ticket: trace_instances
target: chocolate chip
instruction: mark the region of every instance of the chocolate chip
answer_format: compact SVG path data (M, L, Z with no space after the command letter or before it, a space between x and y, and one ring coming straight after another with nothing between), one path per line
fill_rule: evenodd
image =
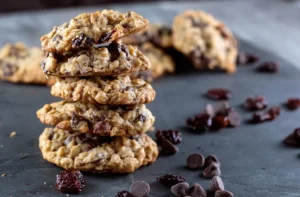
M99 43L101 43L109 41L113 35L116 31L114 28L112 31L107 32L102 35L99 41Z
M192 170L196 170L202 168L204 165L205 160L203 156L201 154L195 153L196 154L191 154L187 159L187 167Z
M286 104L287 108L291 110L295 110L299 108L300 106L300 99L298 98L289 98Z
M257 69L258 72L271 73L276 73L278 70L279 64L275 62L271 62L271 61L269 62L265 62L260 65Z
M165 175L158 177L157 178L157 182L158 182L163 185L169 187L171 187L179 183L184 182L187 180L183 177L178 175L165 174Z
M215 193L215 197L233 197L234 196L231 192L224 190L217 190Z
M224 185L222 180L221 177L217 176L215 176L212 178L212 182L210 187L210 191L223 190L224 190Z
M141 181L138 181L134 182L131 186L131 190L130 190L132 195L136 197L146 197L150 192L150 188L149 184L145 183L147 182Z
M170 142L169 140L165 139L163 139L161 147L162 148L162 152L165 154L174 154L178 152L179 151L177 147Z
M120 44L116 42L111 42L108 47L108 49L111 55L111 60L113 61L118 59L120 55L121 52L123 52L127 55L126 56L128 60L129 53L128 48L124 45Z
M239 52L239 54L238 54L236 63L239 64L251 64L256 62L260 59L258 57L252 54L251 54L244 52Z
M130 193L131 192L126 191L121 191L120 193L119 191L116 197L136 197L134 196Z
M188 195L192 197L206 197L207 195L207 194L204 188L200 186L200 185L196 183L195 185L188 190Z
M240 125L241 123L241 118L240 114L236 113L238 112L233 111L229 112L229 113L227 117L228 121L230 126L235 127Z
M232 97L231 92L231 91L226 89L220 88L214 88L216 89L211 89L207 91L206 95L207 97L212 99L215 100L227 100L231 98Z
M284 139L284 143L289 146L299 147L300 145L300 128L296 128L293 133L288 136Z
M74 38L72 41L72 46L77 48L80 47L87 47L91 46L94 42L94 40L93 39L86 36L85 34L81 33L79 36L79 37Z
M145 115L141 114L137 117L137 120L143 123L147 121L147 117Z
M88 122L87 119L86 119L80 115L74 112L71 117L71 125L72 129L76 129L77 127L80 123L81 122Z
M185 182L181 182L183 183L177 183L179 184L174 185L171 187L171 191L175 196L179 197L183 197L187 196L187 195L189 188L189 184Z
M211 164L207 167L205 168L203 172L203 176L207 178L211 178L215 176L221 176L221 171L220 167L217 163L213 163Z
M268 106L268 102L266 98L263 96L259 95L255 97L251 97L247 98L245 102L244 103L244 107L248 110L252 111L264 109Z
M105 121L98 121L100 122L96 122L93 127L93 132L92 130L93 134L109 135L110 133L110 131L111 127L109 123Z
M209 166L214 163L215 164L219 165L220 167L221 165L221 163L220 163L215 155L210 155L205 158L205 163L203 167L205 168Z

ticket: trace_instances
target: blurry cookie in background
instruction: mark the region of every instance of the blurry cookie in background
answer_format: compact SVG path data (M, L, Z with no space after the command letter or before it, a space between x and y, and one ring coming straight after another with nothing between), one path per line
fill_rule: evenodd
M226 70L229 73L234 73L236 70L236 59L238 51L237 48L237 43L233 35L227 27L221 22L217 20L212 16L202 11L187 10L183 13L175 17L172 28L173 44L174 48L182 53L190 59L196 69Z
M22 43L18 43L14 44L6 44L0 51L0 79L14 83L34 84L49 85L53 85L55 82L55 78L51 76L48 80L46 76L43 72L40 66L44 55L43 51L37 47L28 47Z
M150 70L137 72L131 74L131 78L141 78L148 82L152 82L154 79L162 76L168 73L173 73L175 69L175 66L172 58L164 51L153 44L149 42L145 42L145 43L140 45L139 48L143 53L146 57L148 57L151 63L151 66Z

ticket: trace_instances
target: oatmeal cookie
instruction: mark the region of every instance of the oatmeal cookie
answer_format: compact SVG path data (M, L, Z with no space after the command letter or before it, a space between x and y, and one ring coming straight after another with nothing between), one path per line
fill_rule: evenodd
M130 77L126 75L117 75L119 76L103 77L91 77L81 78L77 77L61 78L57 78L57 82L52 86L51 93L54 96L60 97L66 100L87 103L95 104L118 105L126 105L141 104L148 103L153 101L156 93L150 84L141 79L130 79Z
M150 110L148 110L144 104L138 105L128 105L124 106L116 105L101 105L85 104L77 102L62 101L44 105L44 107L37 111L37 115L41 122L47 124L54 126L61 129L85 133L89 133L94 135L109 136L132 136L145 133L153 126L155 119Z
M43 61L42 66L44 73L49 75L68 76L77 76L114 75L128 73L145 70L149 69L151 65L148 58L140 51L135 47L115 42L111 42L110 44L97 48L92 47L87 50L82 50L75 52L71 52L61 55L50 52L47 53L45 58Z
M129 137L122 136L120 137L106 137L74 132L63 130L56 128L46 128L39 138L39 147L45 160L57 165L67 170L73 170L88 171L98 173L110 172L115 173L133 173L138 168L153 163L156 159L158 155L158 149L156 143L148 136L144 134L139 136Z
M128 35L133 34L143 29L148 25L148 21L141 16L136 13L131 11L124 14L117 11L111 10L103 10L102 12L98 11L94 13L85 13L77 16L71 19L70 22L54 27L50 33L41 37L41 41L43 50L50 52L58 53L62 54L64 52L76 49L89 47L93 45L98 44L114 41Z
M220 69L225 70L230 73L236 72L237 43L233 35L225 25L208 14L204 12L200 11L195 11L189 10L175 17L173 24L173 44L176 49L184 54L189 57L192 61L195 67L199 69L205 68L214 69Z
M21 43L17 43L15 44L7 44L1 49L0 54L0 79L11 82L15 83L36 84L40 84L53 85L55 82L55 78L52 77L48 79L40 67L41 62L43 57L43 52L39 47L34 47L28 48L25 44Z

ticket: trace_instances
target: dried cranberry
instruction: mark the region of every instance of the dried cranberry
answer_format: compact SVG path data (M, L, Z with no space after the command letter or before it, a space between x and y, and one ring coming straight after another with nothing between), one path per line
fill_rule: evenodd
M261 113L255 113L252 115L252 119L249 121L252 123L260 123L266 121L271 119L269 118L271 118L269 114Z
M71 193L73 194L81 192L85 186L85 180L81 172L79 171L63 171L63 172L57 175L56 182L56 188L61 191L65 193Z
M208 130L211 126L212 122L212 118L207 114L199 114L191 118L187 119L187 126L194 130L201 132L204 132Z
M257 69L258 72L273 73L277 72L278 70L279 64L275 62L271 62L271 61L269 62L265 62L260 65Z
M289 98L286 104L287 108L291 110L295 110L299 108L300 106L300 99L298 98Z
M114 197L134 197L130 192L126 191L120 191L122 192L118 192L117 196Z
M258 57L252 54L251 54L244 52L239 52L239 54L238 54L236 63L239 64L251 64L256 62L260 59Z
M157 177L157 182L158 182L163 185L168 187L172 187L172 186L182 182L184 182L187 180L181 176L177 175L165 174L167 175L160 176L162 177Z
M270 116L270 120L274 120L276 117L280 115L280 108L278 107L271 107L267 112Z
M255 97L251 97L247 98L244 104L244 107L247 109L252 111L257 110L265 109L268 105L268 102L264 96L259 96L261 95Z
M159 145L162 144L163 139L167 139L168 140L172 143L174 144L178 144L182 141L182 137L180 132L176 130L159 130L156 132L156 136L157 142Z
M216 89L212 89L208 90L206 94L208 98L210 98L214 100L227 100L232 97L231 92L231 91L226 89L218 88Z
M227 127L228 123L229 123L227 118L226 116L218 115L212 118L212 122L211 129L216 131L221 129Z

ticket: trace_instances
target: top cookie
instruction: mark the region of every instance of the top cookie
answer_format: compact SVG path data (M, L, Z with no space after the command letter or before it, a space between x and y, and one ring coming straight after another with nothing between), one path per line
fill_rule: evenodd
M148 21L141 16L133 12L121 13L116 11L110 10L103 10L102 12L98 11L94 13L86 13L79 15L72 19L68 22L56 27L54 27L50 33L41 37L42 46L43 50L50 52L61 53L74 49L83 48L89 47L95 44L107 43L118 39L124 36L130 35L143 29L148 25Z
M49 85L53 85L55 82L55 78L47 79L40 66L43 56L43 52L40 48L36 47L28 47L22 43L18 43L14 44L7 44L1 49L0 54L0 79L1 79L15 83L45 84Z
M195 67L199 69L206 68L213 69L217 68L220 69L225 70L230 73L236 72L236 69L237 43L232 33L227 29L225 25L208 14L204 12L200 11L195 11L189 10L175 17L173 24L173 44L176 49L184 54L189 57L192 61Z

